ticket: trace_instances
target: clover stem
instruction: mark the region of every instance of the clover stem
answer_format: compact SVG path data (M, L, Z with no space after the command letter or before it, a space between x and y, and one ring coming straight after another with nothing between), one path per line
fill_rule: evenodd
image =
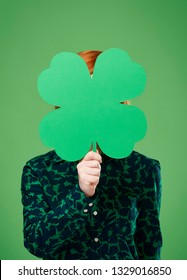
M93 145L93 152L96 152L96 142L94 140Z

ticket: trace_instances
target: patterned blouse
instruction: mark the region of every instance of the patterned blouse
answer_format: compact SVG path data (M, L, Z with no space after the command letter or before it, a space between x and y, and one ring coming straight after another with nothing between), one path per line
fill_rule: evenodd
M114 159L102 154L101 174L100 181L97 187L94 196L90 198L86 197L79 187L77 171L76 167L78 162L67 162L59 158L55 151L51 151L47 153L34 158L27 162L23 170L21 192L22 190L22 197L24 221L24 245L31 253L40 258L45 259L91 260L92 259L109 260L160 259L160 251L162 244L162 239L159 218L161 195L160 165L158 161L147 157L139 153L134 151L127 158L121 159Z

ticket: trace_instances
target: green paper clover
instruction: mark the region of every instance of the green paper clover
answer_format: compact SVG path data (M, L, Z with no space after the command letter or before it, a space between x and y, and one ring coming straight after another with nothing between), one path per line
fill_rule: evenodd
M54 148L57 154L63 159L70 161L74 161L83 158L92 145L94 152L96 149L96 142L104 153L113 158L122 158L128 156L132 151L135 143L142 139L145 135L147 125L144 113L136 107L120 103L126 100L130 100L143 92L146 81L146 76L143 68L138 64L132 62L128 54L124 51L120 49L113 48L105 51L99 55L95 63L93 76L91 77L87 66L83 59L75 53L65 52L58 54L53 58L49 69L43 71L40 75L38 81L38 88L41 96L48 104L59 106L60 108L49 113L41 121L39 129L42 142L47 146Z

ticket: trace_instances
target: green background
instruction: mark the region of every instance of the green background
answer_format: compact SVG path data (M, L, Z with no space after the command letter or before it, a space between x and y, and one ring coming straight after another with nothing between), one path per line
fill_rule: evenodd
M127 51L133 60L143 65L147 73L147 86L144 94L132 102L144 111L148 120L148 131L145 139L136 145L135 149L149 156L160 160L162 167L163 193L161 215L161 222L164 242L162 253L162 259L187 259L187 221L186 217L187 207L187 190L186 161L187 151L186 147L187 139L186 122L187 118L186 101L187 103L186 67L187 31L187 1L118 0L112 1L98 0L92 1L84 0L80 1L50 0L23 0L0 0L0 95L1 99L0 120L0 157L1 161L0 170L0 211L1 215L0 246L0 259L38 259L27 252L23 245L22 226L22 210L20 190L20 185L22 169L26 161L37 155L49 151L41 143L38 132L38 124L42 118L52 107L46 104L38 95L36 84L37 78L41 71L48 66L51 59L56 53L63 51L71 51L76 52L89 49L96 49L103 50L113 47L121 48Z

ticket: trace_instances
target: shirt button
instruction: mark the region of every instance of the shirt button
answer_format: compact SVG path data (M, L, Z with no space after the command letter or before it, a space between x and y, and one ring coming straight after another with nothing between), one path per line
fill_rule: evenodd
M89 206L92 207L93 205L93 203L89 203Z
M88 209L84 209L83 212L86 213L88 212Z
M98 238L94 238L94 241L97 242L100 240Z
M98 214L97 211L94 211L93 214L94 215L96 216Z

